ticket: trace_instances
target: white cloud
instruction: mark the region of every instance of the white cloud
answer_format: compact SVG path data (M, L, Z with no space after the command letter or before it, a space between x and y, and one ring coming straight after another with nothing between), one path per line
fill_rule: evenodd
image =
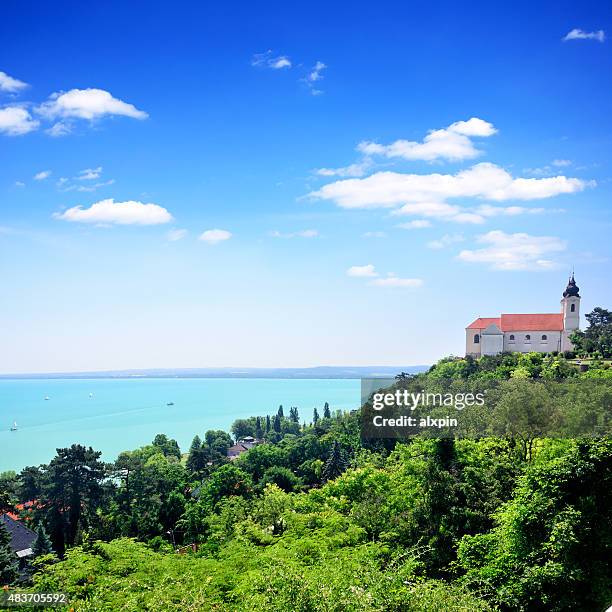
M374 165L370 158L365 158L364 160L344 167L334 168L320 168L316 170L316 174L320 176L329 177L337 176L338 177L361 177L365 175L369 169Z
M446 198L465 197L472 197L496 201L515 200L534 200L547 198L562 194L575 193L595 184L575 178L569 178L562 175L540 179L530 178L514 178L504 169L494 164L485 162L454 174L408 174L388 171L376 173L363 179L355 178L341 180L330 183L311 193L311 197L333 201L342 208L391 208L407 202L412 203L427 203L442 204Z
M0 108L0 133L4 132L8 135L13 136L22 135L35 130L39 127L40 122L32 118L28 110L24 108L14 106L10 107Z
M60 121L57 122L51 127L45 130L44 132L53 137L59 137L64 136L71 133L72 129L70 125L65 122Z
M477 207L475 213L484 217L507 216L516 216L524 214L541 214L545 212L558 212L560 209L554 210L538 207L508 206L507 207L499 206L493 206L485 204Z
M371 264L360 266L353 266L349 268L346 272L347 275L351 277L375 277L379 275L375 270L375 266Z
M445 234L440 239L429 241L426 246L431 249L443 249L453 244L465 241L464 235L460 234Z
M251 61L251 65L259 67L267 67L275 70L292 67L292 63L288 56L284 55L274 56L272 50L269 50L264 53L255 54Z
M37 181L41 181L47 179L53 173L49 170L44 170L46 171L41 171L35 174L33 178Z
M431 130L422 142L403 140L398 140L387 146L372 142L361 142L356 149L367 155L383 155L390 158L398 157L408 160L418 160L431 161L442 159L457 161L474 158L481 153L474 145L471 138L476 137L489 137L497 132L496 128L490 123L481 119L474 117L466 121L458 121L443 129Z
M30 86L26 83L12 77L0 70L0 91L11 93L17 93L22 90Z
M166 235L168 241L173 242L178 241L184 238L188 233L187 229L173 229L168 231Z
M423 286L423 280L418 278L402 278L392 275L390 275L385 278L380 278L373 280L370 284L381 287L390 288L417 288Z
M74 222L101 224L134 225L154 225L168 223L174 218L165 208L153 203L143 203L136 201L115 202L114 199L106 199L93 204L88 208L84 208L80 205L68 209L62 213L55 213L53 218Z
M561 167L566 167L571 165L572 161L571 160L563 159L556 159L551 162L552 166Z
M555 262L547 257L566 249L566 242L556 237L544 236L534 236L524 233L508 234L499 230L494 230L478 237L477 242L486 246L478 249L461 251L457 257L462 261L474 263L488 263L493 270L528 270L549 269L555 267Z
M25 183L21 181L16 181L15 184L16 187L25 187Z
M328 67L322 61L317 61L315 65L309 74L307 78L311 82L315 82L320 80L323 78L322 71Z
M96 168L89 168L82 170L78 173L77 180L95 180L101 177L103 168L100 166Z
M37 110L40 114L50 119L59 118L77 118L89 120L95 120L107 115L120 115L142 120L148 117L147 113L138 109L133 105L116 98L107 91L94 88L86 89L73 89L67 92L60 92L52 94L48 101L39 106Z
M601 30L589 32L576 28L570 31L562 40L564 41L577 40L595 40L601 43L605 42L605 34L604 30Z
M276 238L283 238L288 239L297 237L306 238L314 238L319 237L319 232L315 229L306 229L308 230L296 231L298 232L283 233L277 230L269 232L269 236Z
M310 71L302 81L306 84L309 89L311 94L315 96L321 95L323 92L322 90L317 88L315 84L323 79L324 77L322 73L327 67L327 65L321 61L317 61L313 67Z
M411 221L398 224L398 227L409 230L416 229L421 229L428 228L432 225L430 221L426 219L416 219Z
M218 229L205 230L198 239L212 245L214 245L227 240L232 237L232 233L226 230Z

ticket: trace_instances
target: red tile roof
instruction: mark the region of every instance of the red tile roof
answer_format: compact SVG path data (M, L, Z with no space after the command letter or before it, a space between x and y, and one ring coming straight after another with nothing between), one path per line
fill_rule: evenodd
M550 314L502 314L501 317L493 318L478 318L466 328L483 330L492 324L497 325L503 332L520 331L563 331L563 317L562 313L554 313Z
M500 326L500 317L495 318L478 318L466 328L469 329L484 329L490 325L490 324L494 324Z
M563 313L554 313L552 314L501 314L501 328L503 332L510 331L563 331Z

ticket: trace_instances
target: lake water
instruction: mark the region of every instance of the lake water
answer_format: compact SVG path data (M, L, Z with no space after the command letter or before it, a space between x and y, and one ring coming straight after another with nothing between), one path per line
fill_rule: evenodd
M323 405L327 400L332 410L358 408L360 399L360 381L353 379L175 379L144 378L140 379L78 379L0 380L0 471L19 470L25 466L48 463L55 454L55 449L79 443L101 451L103 460L112 461L121 451L133 449L151 442L157 433L164 433L178 441L182 451L186 452L194 435L202 436L207 429L228 430L235 419L256 415L275 414L281 403L287 415L290 406L298 406L301 420L311 421L314 406L321 414ZM18 431L9 431L14 420L18 423Z

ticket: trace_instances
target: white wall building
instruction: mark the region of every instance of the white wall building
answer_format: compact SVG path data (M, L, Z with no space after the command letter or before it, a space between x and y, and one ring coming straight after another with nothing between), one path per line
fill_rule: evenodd
M478 318L466 328L466 354L475 357L498 354L502 352L547 352L573 350L572 344L569 338L572 332L579 329L580 317L580 302L579 289L572 274L561 300L561 309L560 313L542 314L504 314L494 318Z

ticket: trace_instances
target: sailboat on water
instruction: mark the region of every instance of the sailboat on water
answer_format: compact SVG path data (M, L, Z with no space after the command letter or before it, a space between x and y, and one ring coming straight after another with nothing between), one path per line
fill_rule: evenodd
M18 430L18 426L16 421L14 421L12 427L11 425L10 431L16 431Z

